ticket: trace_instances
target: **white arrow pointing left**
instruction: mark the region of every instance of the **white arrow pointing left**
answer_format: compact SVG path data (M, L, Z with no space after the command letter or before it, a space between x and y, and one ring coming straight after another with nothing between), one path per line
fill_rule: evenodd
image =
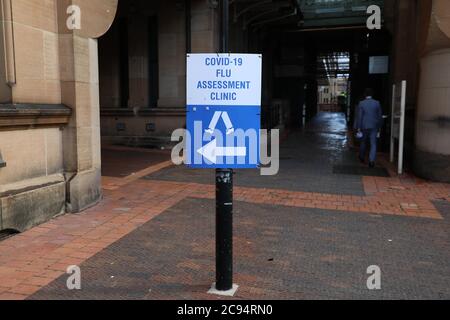
M206 159L215 165L217 162L217 157L245 157L247 154L247 147L217 147L217 139L211 140L211 142L196 151L200 154Z

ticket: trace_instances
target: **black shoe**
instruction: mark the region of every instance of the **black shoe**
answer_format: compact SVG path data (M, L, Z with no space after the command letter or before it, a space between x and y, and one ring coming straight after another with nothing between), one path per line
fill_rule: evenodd
M369 165L370 168L375 168L375 162L370 162Z
M360 157L359 156L359 160L363 165L365 163L365 159Z

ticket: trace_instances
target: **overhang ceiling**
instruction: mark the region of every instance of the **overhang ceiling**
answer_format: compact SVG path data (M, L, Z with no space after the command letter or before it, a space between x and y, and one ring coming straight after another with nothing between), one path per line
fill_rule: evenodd
M368 6L377 5L383 10L384 4L384 0L296 0L301 9L304 19L303 28L314 27L344 26L365 25L368 17L367 10Z
M358 26L365 25L368 17L367 12L368 5L378 5L382 10L384 7L384 0L231 0L232 7L231 17L235 23L241 21L244 28L259 28L265 26L287 26L300 29L305 28L335 27L346 26Z

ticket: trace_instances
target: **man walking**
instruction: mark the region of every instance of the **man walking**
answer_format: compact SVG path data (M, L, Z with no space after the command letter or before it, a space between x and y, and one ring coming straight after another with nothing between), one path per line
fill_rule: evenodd
M360 131L363 137L361 143L359 157L361 162L364 163L365 161L366 150L368 142L370 141L369 165L372 169L375 165L377 150L377 141L379 132L381 128L383 119L381 106L379 101L373 99L373 89L365 89L365 100L361 101L358 107L357 122L356 126L359 133Z

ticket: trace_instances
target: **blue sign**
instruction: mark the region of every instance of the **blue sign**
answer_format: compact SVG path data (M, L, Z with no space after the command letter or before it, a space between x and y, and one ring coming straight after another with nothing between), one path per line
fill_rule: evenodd
M186 164L192 168L258 168L260 161L260 131L261 97L261 77L262 59L261 55L239 54L189 54L187 61L187 115Z

